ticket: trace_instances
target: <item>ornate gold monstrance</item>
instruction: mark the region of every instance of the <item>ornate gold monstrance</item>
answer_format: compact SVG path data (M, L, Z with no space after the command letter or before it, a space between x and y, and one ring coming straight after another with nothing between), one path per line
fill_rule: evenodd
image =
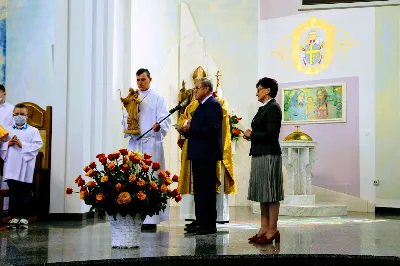
M139 90L135 90L131 88L130 87L128 96L125 98L120 97L121 101L121 102L125 108L128 114L127 123L127 129L123 131L126 134L131 134L136 135L140 134L139 117L138 118L140 100L139 97Z

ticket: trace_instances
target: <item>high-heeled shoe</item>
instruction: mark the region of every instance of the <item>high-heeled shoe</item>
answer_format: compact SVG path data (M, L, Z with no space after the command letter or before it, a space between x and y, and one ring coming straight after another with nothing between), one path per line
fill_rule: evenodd
M274 239L275 241L275 243L280 243L280 233L281 232L277 231L269 238L265 235L262 235L264 236L258 238L256 241L257 243L261 243L265 244L269 243L273 243Z
M256 241L261 237L265 236L266 233L265 233L261 235L256 234L248 239L248 240L252 242Z

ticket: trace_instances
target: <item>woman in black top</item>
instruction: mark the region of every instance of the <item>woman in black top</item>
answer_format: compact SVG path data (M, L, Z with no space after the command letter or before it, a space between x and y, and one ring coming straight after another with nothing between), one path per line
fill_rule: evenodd
M284 199L281 150L279 142L279 135L281 126L282 114L279 104L275 100L278 90L278 83L273 79L264 77L256 83L258 101L262 103L251 124L252 130L248 129L244 134L244 138L251 141L250 155L252 156L251 163L251 170L248 196L248 200L260 202L261 214L261 227L256 235L248 239L260 243L265 243L280 242L280 234L277 229L277 225L280 203Z

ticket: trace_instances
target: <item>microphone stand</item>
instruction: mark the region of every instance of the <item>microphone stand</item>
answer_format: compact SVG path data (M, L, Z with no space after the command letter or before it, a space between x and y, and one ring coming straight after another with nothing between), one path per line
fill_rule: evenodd
M160 124L169 117L176 112L176 111L181 109L185 107L184 104L180 103L179 105L169 111L170 114L164 118L159 122L157 123ZM151 131L154 128L151 128L148 130L143 134L136 139L138 141Z

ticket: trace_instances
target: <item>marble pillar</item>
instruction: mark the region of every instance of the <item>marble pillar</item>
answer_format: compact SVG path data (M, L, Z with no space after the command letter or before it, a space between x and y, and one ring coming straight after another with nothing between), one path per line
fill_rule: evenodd
M312 169L317 160L317 143L313 141L299 141L282 141L281 143L283 164L286 169L288 174L287 181L287 185L285 191L285 198L280 209L280 215L295 216L340 216L347 215L347 206L345 205L329 203L316 203L315 196L312 192L311 177L312 179Z

